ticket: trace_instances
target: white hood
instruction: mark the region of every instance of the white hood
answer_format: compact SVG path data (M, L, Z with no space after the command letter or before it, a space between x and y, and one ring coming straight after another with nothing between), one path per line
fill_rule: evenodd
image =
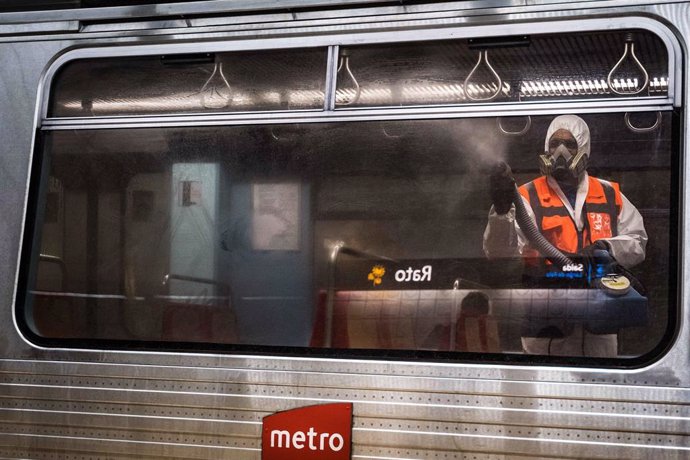
M582 152L589 157L590 155L590 132L587 123L579 117L574 115L562 115L555 118L551 123L547 131L544 150L545 152L549 152L549 142L553 134L560 129L564 129L570 132L576 140L578 145L578 153Z

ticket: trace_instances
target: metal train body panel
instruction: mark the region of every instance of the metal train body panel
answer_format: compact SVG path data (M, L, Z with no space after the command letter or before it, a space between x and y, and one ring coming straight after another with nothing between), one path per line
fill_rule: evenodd
M685 182L679 186L680 215L677 331L657 359L638 368L511 363L438 362L432 360L293 356L283 353L216 353L52 347L37 346L19 332L14 310L32 164L47 102L47 85L59 62L80 53L100 55L171 52L323 46L417 39L417 35L440 38L519 34L530 28L558 29L563 24L583 24L593 29L638 27L642 24L668 33L677 52L676 99L684 108L690 104L687 64L690 35L690 4L686 2L508 2L387 3L301 2L278 6L220 1L86 10L0 14L0 216L0 250L6 262L0 265L0 458L203 458L260 459L262 417L279 411L326 402L353 402L353 458L409 459L470 458L687 458L690 454L690 356L686 281L690 282L686 247L689 210ZM679 129L682 177L688 176L690 125L683 113ZM133 126L183 126L185 120L136 118L127 121ZM377 115L355 110L334 115L329 121L372 119ZM237 124L252 124L252 115L236 115ZM441 109L418 110L427 117L449 112ZM275 122L310 116L277 114ZM502 113L480 108L473 112L488 116ZM394 108L380 118L402 117ZM211 114L203 121L212 126L217 120ZM74 122L98 127L89 119ZM557 113L557 109L545 107L542 113ZM99 127L118 122L110 117Z

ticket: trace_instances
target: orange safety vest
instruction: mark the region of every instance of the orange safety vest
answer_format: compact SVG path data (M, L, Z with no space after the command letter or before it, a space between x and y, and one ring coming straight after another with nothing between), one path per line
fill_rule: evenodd
M520 187L519 192L529 203L535 215L537 226L546 239L562 251L573 254L577 253L583 248L602 238L609 238L618 235L617 223L622 204L622 200L619 185L613 182L606 183L590 176L588 191L583 208L583 212L586 216L584 228L580 232L563 202L555 191L549 186L546 176L542 176Z

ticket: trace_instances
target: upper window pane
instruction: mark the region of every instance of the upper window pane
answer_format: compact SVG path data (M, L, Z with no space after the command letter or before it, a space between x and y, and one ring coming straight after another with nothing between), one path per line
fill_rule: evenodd
M326 69L326 48L313 49L283 50L184 55L105 58L76 60L67 64L56 77L49 111L50 117L84 117L118 115L139 115L169 113L192 113L273 110L318 109L323 107Z
M637 30L600 33L521 36L482 39L341 47L337 86L336 103L338 107L357 106L422 105L486 102L512 102L536 100L553 100L632 96L637 97L666 95L668 87L668 58L665 45L658 37L648 31ZM645 71L649 77L646 85Z

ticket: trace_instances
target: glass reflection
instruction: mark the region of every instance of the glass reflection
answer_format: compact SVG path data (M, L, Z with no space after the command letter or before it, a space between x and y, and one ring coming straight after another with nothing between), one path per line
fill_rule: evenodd
M673 296L669 279L672 272L673 180L671 113L662 113L656 129L631 133L622 113L579 115L590 130L586 175L620 187L612 202L617 214L634 204L648 239L641 252L620 253L618 246L627 234L625 218L616 219L618 235L593 236L607 225L603 203L588 202L575 188L572 209L587 208L585 239L574 247L560 247L574 266L558 266L538 252L510 216L505 220L514 226L505 237L495 237L493 216L502 204L494 169L499 161L510 164L512 188L535 181L550 160L553 176L562 164L571 165L582 144L581 132L550 133L551 116L503 118L347 123L338 124L142 129L50 132L46 138L50 180L44 184L40 232L34 244L37 253L35 277L30 281L25 311L34 331L43 337L134 341L321 348L431 352L564 354L570 356L600 356L586 335L616 335L616 347L605 356L629 357L644 354L658 344L666 329ZM597 273L602 248L629 273L637 296L614 296L595 285L613 269L610 262ZM632 121L638 126L653 126L657 114L637 114ZM582 251L601 239L613 241L587 255ZM554 218L554 209L535 209L527 194L525 201L533 211ZM586 347L562 348L557 341L565 337ZM573 191L559 185L563 208ZM539 348L533 349L526 338L538 339ZM512 201L503 216L516 212Z

